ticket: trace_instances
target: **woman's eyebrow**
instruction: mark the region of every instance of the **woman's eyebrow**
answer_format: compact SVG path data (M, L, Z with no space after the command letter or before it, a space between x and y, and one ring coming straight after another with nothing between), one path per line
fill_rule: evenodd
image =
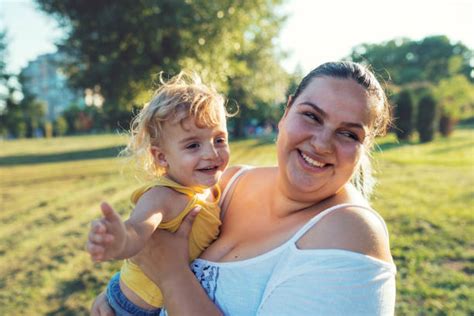
M357 128L361 129L365 131L366 130L363 125L359 123L347 122L342 122L343 125L347 127Z
M299 104L301 105L306 105L311 107L323 117L323 118L327 118L328 114L324 111L318 106L316 104L309 101L304 101ZM347 127L357 128L361 129L365 131L366 129L363 124L352 122L343 122L341 123Z
M299 104L303 105L307 105L311 107L317 112L324 118L325 118L327 117L327 113L325 112L319 107L316 104L309 101L304 101Z

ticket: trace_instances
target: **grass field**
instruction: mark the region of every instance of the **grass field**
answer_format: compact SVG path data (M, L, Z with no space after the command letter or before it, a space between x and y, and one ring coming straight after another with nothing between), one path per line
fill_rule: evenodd
M0 315L87 315L92 299L105 285L112 273L121 263L92 264L84 250L88 225L99 213L98 204L105 198L119 209L125 217L129 211L128 196L138 182L116 157L125 142L123 137L111 135L99 135L38 140L0 141ZM380 152L375 154L379 183L372 204L386 219L391 235L392 252L398 268L397 283L397 315L474 315L474 128L457 129L453 137L426 144L398 144L392 136L379 141ZM275 154L272 142L245 140L232 143L232 162L259 165L275 163Z

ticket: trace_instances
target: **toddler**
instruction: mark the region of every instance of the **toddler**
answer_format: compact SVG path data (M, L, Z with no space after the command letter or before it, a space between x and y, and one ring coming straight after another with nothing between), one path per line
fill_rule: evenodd
M149 103L141 111L133 121L130 140L126 150L149 174L154 176L154 180L133 193L131 199L135 206L128 220L123 222L107 203L101 205L103 217L92 225L89 239L98 245L92 249L87 249L95 262L116 259L125 259L120 272L111 279L107 288L107 300L117 315L137 314L142 315L158 315L163 305L161 291L151 282L134 262L133 257L141 251L147 242L152 242L151 236L156 229L165 229L173 232L177 230L184 217L196 206L200 206L201 210L195 219L190 236L189 245L190 259L193 260L217 238L221 224L219 206L220 190L217 183L229 160L229 150L227 138L225 99L214 90L201 83L198 77L181 73L160 86Z

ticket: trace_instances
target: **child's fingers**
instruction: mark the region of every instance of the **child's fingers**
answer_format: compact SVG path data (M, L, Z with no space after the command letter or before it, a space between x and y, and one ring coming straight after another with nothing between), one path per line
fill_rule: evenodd
M102 202L101 205L101 209L102 213L104 216L105 220L109 221L110 222L120 221L120 217L116 211L106 202Z
M109 234L105 234L103 237L104 242L108 244L109 243L113 242L115 239L114 235Z
M91 255L91 259L95 262L97 263L100 262L104 261L104 257L103 254L98 254L96 255Z
M91 243L100 244L104 242L105 240L104 238L105 234L99 234L92 232L91 231L88 238Z
M94 258L94 257L103 256L105 250L104 247L101 246L90 242L88 242L86 246L86 248L90 255Z
M93 231L90 231L88 237L89 242L96 244L108 244L114 241L115 239L115 237L113 235L104 233L97 233Z
M91 232L98 233L105 233L106 231L106 227L102 220L98 219L91 222Z

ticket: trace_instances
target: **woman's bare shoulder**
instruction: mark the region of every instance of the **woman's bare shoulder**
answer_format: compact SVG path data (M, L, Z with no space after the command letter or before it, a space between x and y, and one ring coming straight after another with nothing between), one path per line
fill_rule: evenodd
M255 167L247 165L235 165L237 166L232 166L226 169L223 174L220 180L219 179L219 184L221 189L225 189L231 179L239 172L243 169L246 169L245 173L251 175L262 175L262 173L265 173L270 171L271 170L275 169L275 167Z
M348 205L342 206L338 209L325 216L298 241L298 247L305 249L341 249L359 253L370 256L388 262L393 262L391 257L388 237L384 223L375 211L366 208L361 206Z
M231 166L227 168L226 169L223 173L219 181L219 185L221 188L225 188L232 177L243 168L247 168L246 167L245 165L238 165L234 166Z

